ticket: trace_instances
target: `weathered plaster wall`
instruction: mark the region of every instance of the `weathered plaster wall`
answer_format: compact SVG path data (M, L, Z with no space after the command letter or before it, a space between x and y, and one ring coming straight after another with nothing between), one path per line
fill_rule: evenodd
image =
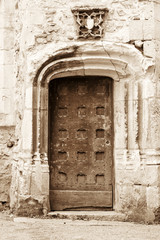
M16 24L17 29L17 36L20 42L22 48L21 50L31 49L35 50L38 48L44 48L44 44L52 43L61 44L66 41L69 42L77 40L76 25L71 9L77 6L77 7L88 5L84 2L74 1L55 1L53 4L53 1L32 1L31 2L21 1L17 2L16 8L18 16L22 21ZM144 51L146 51L146 55L148 55L147 50L147 45L150 45L150 50L152 53L151 48L154 44L150 42L154 37L154 7L152 1L116 1L118 0L100 1L90 1L88 6L97 6L95 7L103 6L108 8L109 12L106 17L104 25L104 35L103 40L115 42L136 42L137 47L141 47L143 45L143 41L147 41L144 47Z
M57 54L69 52L71 48L78 48L87 42L78 38L77 26L71 9L78 6L105 7L109 9L104 22L104 34L101 40L89 40L87 45L96 50L96 46L101 45L108 58L121 58L129 64L123 69L124 73L127 68L133 67L133 75L127 76L118 75L119 81L114 83L115 93L114 97L115 103L115 155L115 201L114 208L118 211L122 211L128 214L128 218L137 221L154 221L159 219L160 195L159 181L160 177L160 151L159 147L160 137L159 87L159 66L160 62L159 55L160 38L159 23L159 1L134 0L107 0L97 1L93 0L87 1L69 1L65 0L57 1L50 0L30 1L21 0L13 2L11 10L7 9L11 4L5 1L4 13L9 12L9 21L3 14L3 22L2 31L8 31L11 41L6 40L5 48L0 49L0 57L3 53L3 60L8 70L4 73L4 64L2 70L3 81L2 92L6 91L4 101L8 101L7 107L3 107L3 125L15 125L15 133L14 138L15 146L8 151L14 151L13 157L8 157L9 161L13 158L12 165L11 207L21 214L26 203L29 207L28 214L34 212L35 206L39 204L35 212L40 213L48 207L48 167L45 161L39 161L41 153L32 154L38 149L33 149L33 139L32 128L36 120L32 115L33 109L33 82L37 72L45 61ZM84 46L84 58L89 54ZM9 25L9 30L5 29L4 23ZM114 68L118 73L118 68L115 64ZM119 53L113 50L115 48L119 49ZM14 73L16 77L16 83L14 83ZM113 51L108 51L110 45ZM137 61L137 67L132 61ZM15 95L13 89L16 84ZM82 55L83 50L77 54ZM6 47L10 51L4 51ZM13 26L15 39L13 37Z
M15 86L14 65L14 3L9 1L0 1L0 209L2 209L9 204L9 191L11 180L11 163L13 150L16 143L14 132L15 128L15 122L14 105L15 99L14 90Z

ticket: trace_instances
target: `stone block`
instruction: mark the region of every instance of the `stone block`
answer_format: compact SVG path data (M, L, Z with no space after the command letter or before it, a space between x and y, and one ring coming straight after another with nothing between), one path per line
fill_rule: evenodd
M48 103L48 89L47 88L43 88L43 90L41 92L41 100L42 98L41 103L41 109L46 110L47 110L46 107Z
M13 50L8 51L4 50L0 50L0 63L6 65L13 65L14 61L14 54Z
M153 209L155 209L159 207L159 188L155 187L147 187L146 195L147 199L147 207Z
M114 95L115 93L114 97L115 101L124 101L126 96L125 97L126 93L126 90L124 81L120 81L122 82L115 82L114 85Z
M130 40L130 32L129 27L125 26L125 23L124 26L120 29L116 29L114 33L112 33L112 36L110 40L112 41L123 42L129 42ZM109 37L107 30L108 30L106 26L106 32L105 36L108 41ZM124 22L123 20L122 22Z
M144 41L143 48L143 52L145 56L149 57L153 57L154 59L155 55L155 42L153 41Z
M157 4L155 0L154 6L154 10L155 16L154 16L156 20L160 21L160 13L159 15L160 9L160 5L157 0Z
M11 105L10 90L8 89L0 89L0 103L1 101L0 108L0 113L9 114L11 110Z
M7 115L8 114L4 114L0 113L0 126L13 126L15 123L15 113L13 112L9 114Z
M4 48L4 42L3 37L4 29L0 28L0 49L3 50Z
M3 160L3 162L0 158L0 184L1 182L0 187L0 202L8 202L9 200L9 192L11 181L11 168L10 161L8 160Z
M156 100L150 100L149 105L149 126L148 131L149 129L148 136L148 146L151 150L151 148L155 149L158 148L159 150L160 134L160 100L158 99Z
M127 220L131 220L137 222L145 221L144 220L146 212L147 205L146 200L146 187L139 185L127 185L123 184L120 186L118 186L118 198L117 200L119 209L123 210L122 211L127 213Z
M12 2L8 0L4 0L6 1L3 1L3 8L5 12L10 13L14 13L15 9L15 2L14 1Z
M135 185L132 190L132 194L129 200L131 201L127 203L128 211L129 209L128 216L128 220L132 220L136 222L139 222L144 221L146 213L147 208L146 193L146 187L141 185Z
M157 82L157 97L160 97L160 78ZM160 65L159 64L159 66L160 66ZM158 70L159 72L159 69ZM158 78L158 77L157 76L157 78Z
M143 36L144 40L150 40L154 39L154 21L152 20L144 20L143 23Z
M4 65L1 64L0 67L0 89L4 88Z
M125 148L126 144L126 124L125 107L125 101L115 101L114 106L114 110L115 118L114 116L115 130L116 134L115 143L115 147L121 149L121 148Z
M11 180L11 175L8 180L7 177L2 179L0 178L1 183L0 192L0 202L9 202L9 192Z
M145 4L143 5L142 6L140 14L140 17L144 16L143 17L143 19L147 20L149 19L153 19L154 17L154 6L152 2L153 1L144 0L139 0L140 3L140 1ZM147 5L146 3L147 1Z
M135 171L133 170L125 170L125 165L124 163L123 168L122 170L117 170L116 173L116 179L117 183L129 185L134 184Z
M14 62L14 52L13 48L8 51L4 51L4 55L3 53L4 59L4 64L10 66L8 67L13 68ZM12 68L11 71L13 72Z
M22 132L23 146L23 150L28 150L32 149L32 111L30 110L25 110L24 113L22 127Z
M154 222L160 224L160 207L159 207L154 211L155 217Z
M13 29L14 25L14 19L13 21L14 15L14 13L4 12L0 12L0 29L3 28Z
M49 173L48 172L44 173L43 171L42 176L42 193L48 195L49 195Z
M154 21L150 20L133 20L129 23L130 39L131 40L149 40L154 39Z
M33 31L29 31L27 32L26 41L26 47L28 47L28 48L34 45L35 43L35 39L34 32Z
M10 139L14 139L15 129L15 127L11 126L13 127L9 126L2 126L4 127L0 127L0 143L2 144L1 147L2 150L2 145L5 149L7 145L7 141ZM2 155L3 159L6 159L4 160L8 159L8 155Z
M22 216L34 216L41 215L43 214L42 210L43 212L43 206L41 202L40 204L38 200L33 198L34 197L28 196L29 197L25 196L27 197L20 197L18 205L17 214L17 215Z
M159 66L160 62L160 40L156 40L155 43L156 59L156 63L158 67ZM156 69L156 75L157 73L160 74L160 72L159 68Z
M35 195L39 195L42 194L41 188L41 184L43 183L40 182L41 178L39 179L38 179L35 173L32 174L31 183L31 194Z
M132 20L131 22L130 20L129 27L129 34L130 40L143 40L143 21L141 20Z
M3 10L2 12L0 8L0 29L3 29L4 27L4 13ZM2 36L1 34L0 36Z
M33 91L32 93L33 89L32 87L28 87L26 88L25 97L25 104L26 108L31 109L32 107L32 101Z
M26 24L29 25L34 25L38 24L39 25L43 25L45 21L44 16L44 12L40 11L40 9L36 9L35 11L29 9L29 11L27 11L26 20Z
M14 31L10 29L6 28L4 29L0 29L0 36L4 36L2 37L0 37L0 49L10 50L14 48Z
M12 93L13 93L13 89L15 84L14 69L14 68L13 64L0 64L0 88L11 89L12 89Z
M152 79L145 79L145 82L143 84L142 95L143 99L147 100L146 101L150 98L155 96L156 92L155 85L153 81L150 80Z
M145 176L145 184L149 186L158 186L159 183L157 182L159 181L158 176L158 166L154 165L150 166L152 165L148 165L147 167L146 165L144 170Z
M0 63L3 64L4 64L4 50L0 50Z
M146 181L145 177L145 173L143 169L140 169L140 164L137 168L136 166L136 169L133 174L134 181L133 179L134 185L140 186L141 185L145 185L146 184L145 179Z
M157 170L158 172L158 187L160 187L160 165L159 165Z
M160 40L160 30L159 32L160 26L160 21L156 20L155 21L155 38L156 40Z
M34 165L32 169L31 182L31 194L36 195L41 195L42 193L42 175L40 162L37 162L36 165Z

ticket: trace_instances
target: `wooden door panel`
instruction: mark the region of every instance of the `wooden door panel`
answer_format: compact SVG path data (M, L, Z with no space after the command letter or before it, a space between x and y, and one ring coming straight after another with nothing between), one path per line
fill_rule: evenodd
M86 191L79 191L81 190L76 191L56 190L52 190L51 193L50 197L51 199L51 209L58 210L66 210L70 209L73 210L80 209L84 209L88 208L90 210L98 208L98 210L102 208L105 209L107 205L107 208L112 207L112 191L87 191L87 193L86 195Z
M50 182L51 208L57 210L71 208L72 203L74 207L87 207L86 204L90 206L97 207L103 205L103 207L110 207L112 204L112 135L112 85L109 79L101 77L76 77L72 78L68 78L53 80L50 85L50 100L49 104L50 108L50 122L49 126L50 140L49 154L50 156ZM97 195L96 206L94 205L93 200ZM70 204L68 208L66 204L70 198ZM81 198L78 201L78 196Z

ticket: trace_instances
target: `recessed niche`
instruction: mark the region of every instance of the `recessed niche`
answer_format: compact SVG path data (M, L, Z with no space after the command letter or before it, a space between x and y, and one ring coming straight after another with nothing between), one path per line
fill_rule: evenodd
M80 184L85 184L86 180L86 175L84 174L78 174L77 177L77 182Z
M58 160L64 161L67 160L67 152L63 151L59 151L58 154Z
M104 138L104 129L97 129L96 132L96 138Z
M101 185L104 184L104 174L97 174L96 177L96 183Z
M104 152L102 151L103 152L98 151L100 152L96 152L96 161L103 161L104 159Z
M96 109L96 114L99 115L104 115L104 110L106 109L102 106L98 107Z

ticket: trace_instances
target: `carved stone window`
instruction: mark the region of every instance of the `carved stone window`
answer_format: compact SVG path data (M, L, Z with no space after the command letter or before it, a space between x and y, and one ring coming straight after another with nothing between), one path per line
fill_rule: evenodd
M76 18L76 21L78 25L78 29L79 37L82 38L98 38L102 37L103 31L103 22L105 14L109 10L106 8L80 8L78 9L73 9L72 11L74 14Z

